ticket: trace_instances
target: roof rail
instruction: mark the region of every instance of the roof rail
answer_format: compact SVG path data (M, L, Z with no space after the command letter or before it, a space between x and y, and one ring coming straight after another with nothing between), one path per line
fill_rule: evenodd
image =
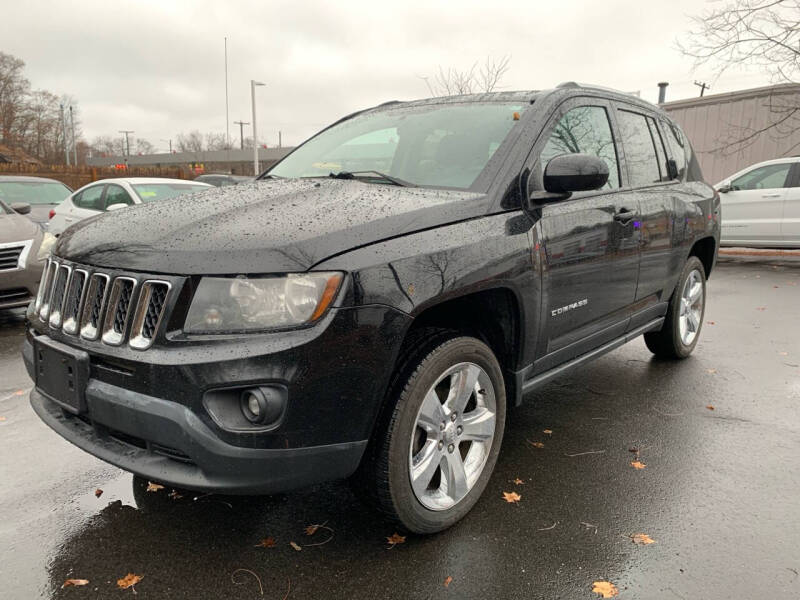
M563 82L557 85L556 88L576 88L581 87L579 84L574 81L566 81L568 82Z

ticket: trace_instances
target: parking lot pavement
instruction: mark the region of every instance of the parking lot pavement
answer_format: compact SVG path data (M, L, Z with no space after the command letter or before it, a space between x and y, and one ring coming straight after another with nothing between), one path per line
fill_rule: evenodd
M385 540L396 530L363 507L342 482L271 497L236 498L190 494L171 499L168 489L148 493L140 481L77 450L38 421L21 391L31 387L17 350L24 334L21 313L0 314L0 474L0 595L9 598L110 598L132 593L117 590L116 580L131 572L144 577L135 587L139 598L570 598L594 598L593 581L614 582L622 599L798 598L800 586L800 521L798 499L800 492L800 263L766 257L757 262L722 260L709 283L709 302L700 343L693 357L683 362L654 361L640 339L549 385L512 414L495 474L474 512L449 531L432 537L410 536L392 548ZM67 578L89 579L88 586L60 588ZM634 545L631 535L645 533L656 543ZM521 494L519 503L504 502L503 491ZM325 524L309 537L303 529L312 524ZM271 536L274 547L258 546Z

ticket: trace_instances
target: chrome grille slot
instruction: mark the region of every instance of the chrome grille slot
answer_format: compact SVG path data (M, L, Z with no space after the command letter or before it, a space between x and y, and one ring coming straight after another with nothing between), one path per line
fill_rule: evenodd
M64 332L73 335L77 333L81 307L84 296L88 274L85 270L79 269L74 269L68 287L64 304L63 327Z
M40 281L34 306L34 312L38 313L42 305L48 283L48 277L52 260L48 259L46 262L42 272L42 277Z
M81 326L80 331L81 337L91 340L97 339L99 331L100 320L105 306L108 290L109 276L101 273L96 273L91 276L86 293L82 314L80 322Z
M102 341L111 345L118 345L122 343L131 312L131 306L137 281L128 277L116 277L112 285L103 328Z
M167 297L171 286L168 282L148 280L143 284L133 321L131 332L130 346L137 349L145 349L151 345L161 322L166 306Z
M40 318L43 322L47 322L50 309L50 302L52 295L53 285L59 265L56 261L52 260L48 267L46 279L46 284L42 301L39 313Z
M19 268L20 256L25 248L25 244L20 244L18 245L5 245L0 248L0 270L7 270Z
M60 327L62 322L64 300L67 286L70 280L71 266L61 264L56 273L50 303L50 310L49 323L51 327L56 328Z

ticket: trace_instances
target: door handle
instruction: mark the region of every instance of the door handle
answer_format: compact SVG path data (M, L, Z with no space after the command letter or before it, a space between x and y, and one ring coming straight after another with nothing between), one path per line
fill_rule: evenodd
M614 220L624 225L628 224L629 222L633 220L637 213L635 211L622 207L624 208L620 208L618 212L614 214Z
M783 194L777 193L773 194L766 194L761 197L765 198L779 198Z

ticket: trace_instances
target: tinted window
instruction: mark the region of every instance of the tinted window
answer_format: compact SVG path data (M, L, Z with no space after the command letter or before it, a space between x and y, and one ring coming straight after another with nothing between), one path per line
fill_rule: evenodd
M625 158L628 170L629 185L635 187L659 182L661 178L655 148L646 117L641 114L620 110L618 116L621 136L625 154Z
M129 195L121 186L115 185L109 185L106 190L105 207L107 207L116 204L121 204L132 205L134 202Z
M732 188L738 190L770 189L786 187L786 181L791 165L790 163L783 163L764 166L754 169L731 182Z
M375 170L417 185L470 188L483 170L494 152L506 138L525 109L525 105L500 103L469 103L414 106L406 106L369 111L345 120L325 130L298 148L269 171L272 176L293 178L304 177L327 177L331 172Z
M34 182L30 181L16 182L6 182L0 182L0 197L9 204L17 202L21 202L31 204L58 204L70 195L71 190L61 183L55 182Z
M553 130L540 156L540 162L543 170L549 160L558 155L573 153L581 153L595 156L604 160L608 166L609 172L609 178L605 188L619 188L619 171L616 150L607 113L603 107L593 106L572 108L562 116Z
M666 141L670 151L672 159L675 160L678 171L678 179L683 179L688 164L689 150L688 146L682 133L678 127L671 123L662 120L663 127L666 137Z
M104 210L104 207L102 203L102 193L104 186L102 185L96 185L85 189L73 199L73 203L78 207L86 209L100 211Z

